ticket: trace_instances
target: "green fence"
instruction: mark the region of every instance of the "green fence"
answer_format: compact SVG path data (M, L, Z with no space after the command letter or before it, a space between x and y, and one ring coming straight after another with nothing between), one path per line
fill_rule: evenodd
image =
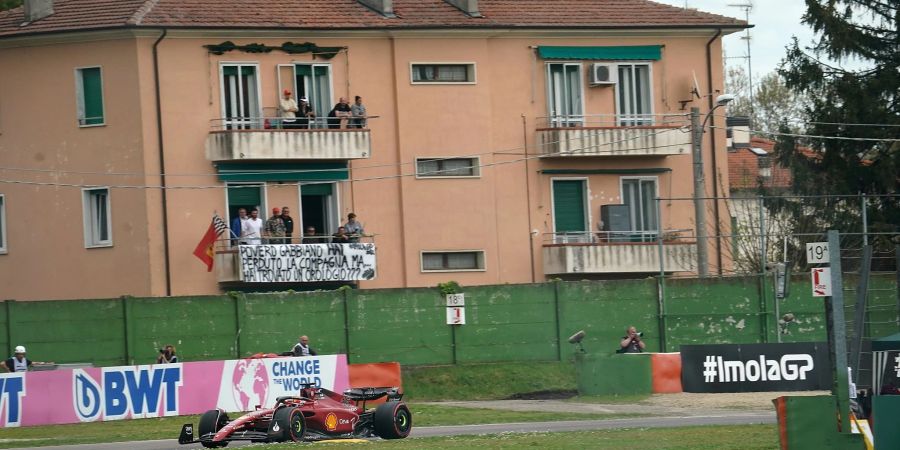
M677 351L682 344L776 342L780 326L770 285L755 277L742 278L676 279L658 283L657 279L571 282L465 287L467 325L447 326L445 300L437 288L296 292L160 298L133 298L32 302L5 301L0 307L0 348L11 352L14 345L26 345L32 359L62 363L90 362L99 365L153 363L161 345L174 344L182 360L230 359L261 352L288 351L302 333L310 336L313 347L323 353L348 353L351 362L397 361L410 365L511 361L569 360L575 351L566 338L581 329L587 331L583 344L590 353L613 352L629 324L643 331L650 351ZM780 314L791 313L795 318L781 337L786 342L826 340L823 299L811 297L808 276L792 279L791 296L779 304ZM897 332L897 287L894 277L872 277L871 285L881 288L870 295L867 311L868 335L876 337ZM847 291L848 317L852 317L853 291ZM844 283L852 288L853 280Z

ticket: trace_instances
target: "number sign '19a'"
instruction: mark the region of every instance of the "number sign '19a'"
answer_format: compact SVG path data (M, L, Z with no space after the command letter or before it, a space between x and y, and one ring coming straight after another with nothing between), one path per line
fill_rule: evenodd
M829 263L829 250L827 242L818 242L814 243L806 243L806 249L807 263L810 264Z

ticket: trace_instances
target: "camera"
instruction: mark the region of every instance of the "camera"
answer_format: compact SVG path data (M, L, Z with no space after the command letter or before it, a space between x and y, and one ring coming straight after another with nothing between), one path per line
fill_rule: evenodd
M160 348L159 351L159 353L164 354L166 352L164 348Z
M639 337L643 337L644 333L642 332L638 332L635 334Z

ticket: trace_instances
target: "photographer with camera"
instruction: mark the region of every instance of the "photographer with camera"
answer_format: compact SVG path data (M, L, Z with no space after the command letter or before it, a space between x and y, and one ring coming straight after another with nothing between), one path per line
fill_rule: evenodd
M641 353L645 347L645 343L641 339L643 332L638 332L634 326L631 326L626 329L626 336L623 337L620 343L620 353Z
M178 358L174 346L170 345L167 345L163 348L159 349L159 355L157 359L157 364L178 363Z

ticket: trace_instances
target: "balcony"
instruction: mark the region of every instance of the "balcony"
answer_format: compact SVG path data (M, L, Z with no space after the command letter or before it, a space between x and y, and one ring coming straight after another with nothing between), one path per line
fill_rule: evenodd
M686 117L682 115L627 117L619 116L558 116L539 118L537 132L540 153L545 157L608 157L631 156L665 156L691 154L691 138Z
M661 255L664 273L696 271L696 242L691 238L683 238L679 236L681 230L663 231L663 241L661 247L655 233L622 233L618 232L546 234L543 249L543 265L545 275L598 274L659 273Z
M319 283L352 282L372 279L376 277L376 249L371 237L363 237L359 243L336 243L329 236L315 239L294 238L290 245L286 245L283 238L275 242L266 242L265 237L260 244L239 244L228 239L216 241L214 262L218 283Z
M344 160L369 158L371 154L370 130L366 128L328 128L322 120L313 119L308 127L297 129L287 129L282 127L281 118L249 118L245 119L215 120L206 141L206 158L211 161L268 160Z

